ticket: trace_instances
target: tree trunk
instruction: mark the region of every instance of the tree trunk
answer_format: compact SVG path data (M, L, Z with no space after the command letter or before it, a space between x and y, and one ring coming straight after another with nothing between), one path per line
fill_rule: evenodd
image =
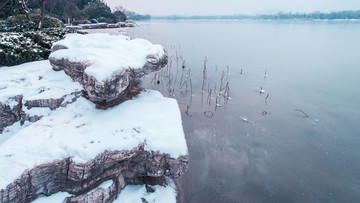
M31 19L29 13L30 13L29 9L26 4L27 2L24 1L26 0L20 0L19 3L20 3L23 10L28 20L31 21Z
M39 27L37 28L42 29L44 17L45 7L45 0L41 0L41 15L39 23Z

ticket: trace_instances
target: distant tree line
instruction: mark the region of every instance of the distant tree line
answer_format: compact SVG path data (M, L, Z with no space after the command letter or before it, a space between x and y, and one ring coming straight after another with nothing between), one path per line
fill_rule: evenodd
M151 16L149 15L144 15L140 14L130 11L125 11L125 13L128 18L128 19L135 20L150 20Z
M360 19L360 10L357 10L353 11L343 11L327 13L322 13L318 11L317 11L310 13L291 13L293 12L286 13L280 12L274 15L263 15L255 16L255 17L263 19Z
M98 19L111 23L122 21L125 21L127 18L125 14L120 11L116 11L112 14L111 10L103 0L39 0L26 0L26 5L32 13L41 13L42 3L45 1L44 8L45 14L61 19L63 22L67 22L67 18L83 21L83 20ZM0 0L0 19L5 19L10 16L19 14L24 13L19 0Z
M233 15L207 15L203 16L199 15L189 16L182 16L178 15L168 16L153 16L150 18L155 19L168 19L172 20L181 19L327 19L331 20L338 19L360 19L360 10L350 10L346 11L341 11L328 13L324 13L317 11L310 13L306 13L290 12L286 13L284 12L280 12L275 14L265 15L243 15L239 14Z

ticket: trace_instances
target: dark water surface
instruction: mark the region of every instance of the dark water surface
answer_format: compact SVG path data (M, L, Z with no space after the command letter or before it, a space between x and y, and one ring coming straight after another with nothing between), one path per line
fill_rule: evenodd
M263 21L152 21L143 23L140 27L128 30L131 37L141 37L166 46L169 54L172 67L158 76L149 75L143 85L149 88L157 89L167 96L173 96L178 100L182 113L184 127L190 155L190 164L188 173L180 179L183 202L337 202L360 202L360 47L360 22ZM218 103L222 107L215 108L222 72L224 71L224 85L228 80L231 99L226 103L222 94L218 99ZM201 95L204 60L207 56L207 78L204 92ZM179 90L183 59L185 63L183 79L188 85ZM213 92L216 86L217 90L209 104L208 86ZM192 95L190 88L190 77L193 91ZM261 86L266 93L260 94ZM268 77L264 77L266 68Z

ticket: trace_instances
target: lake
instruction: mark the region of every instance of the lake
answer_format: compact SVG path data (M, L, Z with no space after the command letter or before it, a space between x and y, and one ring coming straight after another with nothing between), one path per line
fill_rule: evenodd
M161 91L164 95L176 98L180 107L190 155L189 170L185 176L179 179L181 198L182 202L360 202L360 79L360 21L269 21L233 20L211 21L206 20L188 21L156 21L142 22L140 27L128 29L130 37L141 37L165 46L169 54L169 66L159 74L146 76L143 86ZM204 82L204 61L206 57L206 76Z

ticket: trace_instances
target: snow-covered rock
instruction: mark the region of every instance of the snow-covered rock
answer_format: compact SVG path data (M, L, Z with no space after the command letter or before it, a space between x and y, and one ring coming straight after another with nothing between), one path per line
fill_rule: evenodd
M54 109L60 106L65 106L81 95L82 88L80 84L75 83L66 75L60 72L52 71L49 61L45 61L33 62L11 67L2 67L0 70L0 75L1 79L0 86L0 134L6 126L9 126L18 121L22 120L22 122L27 120L36 121L39 117L44 116L45 111L37 112L38 108L35 107L45 107L45 109ZM64 99L72 97L71 101L68 99Z
M147 187L143 185L132 185L126 186L119 196L114 202L115 203L141 203L145 202L152 203L152 202L157 203L176 203L176 197L177 193L175 184L169 179L167 179L167 184L164 186L158 186L160 185L153 186L149 186Z
M3 132L0 136L0 202L26 202L34 200L40 195L50 195L60 192L66 192L77 196L74 201L86 202L112 202L126 185L134 183L138 184L147 177L179 177L187 171L188 155L179 109L176 100L164 97L157 91L143 91L131 100L126 101L121 104L105 110L96 109L95 104L82 96L81 92L82 88L78 82L73 81L62 71L53 71L48 61L39 61L12 67L0 68L0 104L10 112L15 111L20 112L11 122L4 125ZM114 181L113 185L104 190L98 189L90 191L108 179ZM0 111L1 118L10 116ZM31 124L25 118L35 118Z
M113 202L116 203L142 203L146 202L163 203L176 203L176 199L177 193L175 185L171 179L167 179L165 185L156 185L152 186L148 185L129 185L125 187L119 195ZM96 190L90 191L90 195L84 196L73 196L66 192L59 192L49 197L44 196L37 199L32 203L63 203L64 201L69 202L96 202L96 200L105 200L113 194L111 190L115 188L115 182L110 180L100 185Z
M142 39L135 39L131 40L127 37L122 35L115 36L101 33L87 35L73 34L67 35L65 39L55 43L52 49L52 53L49 58L54 70L64 70L73 80L81 83L86 91L88 98L92 101L99 104L105 104L113 101L117 99L120 100L116 104L125 100L134 82L134 81L151 72L159 70L167 64L167 55L161 45L154 45L149 41Z

